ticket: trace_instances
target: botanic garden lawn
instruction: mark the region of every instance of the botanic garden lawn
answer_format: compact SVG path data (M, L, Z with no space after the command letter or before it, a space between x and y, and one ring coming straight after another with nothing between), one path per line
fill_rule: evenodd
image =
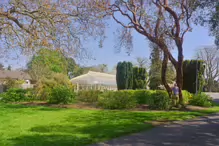
M149 129L153 127L150 123L151 121L164 120L183 120L193 118L197 116L201 116L210 113L218 112L219 108L217 107L206 110L189 112L169 111L171 112L159 111L136 112L132 111L121 111L99 110L66 109L62 108L52 108L40 106L30 106L20 105L4 104L0 104L0 146L69 146L81 146L94 143L137 132Z

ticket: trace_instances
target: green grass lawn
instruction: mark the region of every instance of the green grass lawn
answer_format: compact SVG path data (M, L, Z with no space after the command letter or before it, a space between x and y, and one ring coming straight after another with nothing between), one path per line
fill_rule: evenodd
M42 107L31 107L19 105L0 104L0 146L69 146L81 146L98 142L110 139L124 135L141 131L154 127L146 122L158 120L182 120L189 119L194 117L203 115L207 113L211 113L219 111L219 107L209 109L204 111L194 112L181 112L173 111L169 112L159 111L138 112L124 111L93 110L65 109Z

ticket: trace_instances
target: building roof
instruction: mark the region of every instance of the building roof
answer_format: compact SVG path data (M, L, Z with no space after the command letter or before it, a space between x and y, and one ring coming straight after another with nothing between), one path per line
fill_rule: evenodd
M9 78L13 79L26 80L31 80L31 78L29 74L22 71L14 71L4 70L0 70L0 79L4 79Z
M86 84L100 84L104 85L117 86L116 81L116 75L109 74L105 73L96 72L92 71L87 72L89 73L76 77L71 79L72 84L73 83Z

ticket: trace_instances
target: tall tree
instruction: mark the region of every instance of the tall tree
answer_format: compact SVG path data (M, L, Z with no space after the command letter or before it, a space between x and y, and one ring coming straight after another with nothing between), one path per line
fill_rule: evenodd
M150 89L154 90L159 89L159 87L162 83L161 79L161 75L162 61L161 52L157 45L151 44L151 53L150 57L151 63L149 74L150 79L149 80L149 85Z
M206 47L204 48L203 48L199 50L198 50L197 54L197 58L195 59L200 59L205 61L205 72L207 87L209 92L211 92L214 85L214 81L218 79L219 77L219 50L215 47Z
M155 89L160 89L160 85L163 85L162 80L161 69L162 71L162 53L160 49L154 44L150 44L150 45L152 49L150 58L151 60L151 65L149 75L149 85L150 89L157 90ZM166 80L168 84L172 84L175 80L176 79L176 75L174 67L169 61L167 65L166 76Z
M133 66L131 62L127 62L123 61L125 62L119 62L117 65L116 79L117 83L118 90L128 89L132 89L133 85Z
M66 75L67 75L68 64L64 55L58 50L41 49L35 56L34 55L32 59L28 64L28 66L30 73L35 80L37 80L42 77L44 76L47 77L52 72L58 73L62 73Z
M184 37L187 32L191 30L190 19L193 14L194 6L194 1L182 0L153 0L149 1L145 0L128 0L130 1L121 0L117 1L103 0L102 1L96 0L96 7L103 9L123 28L123 31L121 31L121 35L118 40L122 41L126 41L126 43L131 45L132 35L132 29L133 29L145 37L151 42L155 43L162 50L164 54L162 66L162 81L170 96L173 93L170 87L167 83L165 76L167 69L168 60L170 60L174 66L176 70L177 76L177 82L179 89L180 104L183 104L182 90L183 78L183 73L182 69L183 61L183 43ZM177 49L178 53L177 59L173 57L169 47L169 42L174 43ZM130 46L128 45L122 45L125 46Z

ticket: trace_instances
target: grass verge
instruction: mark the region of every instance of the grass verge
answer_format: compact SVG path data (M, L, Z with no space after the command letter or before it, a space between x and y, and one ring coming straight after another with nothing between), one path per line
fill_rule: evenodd
M40 106L10 105L12 104L0 104L0 146L62 146L81 146L103 141L132 133L138 132L152 128L153 126L149 123L153 121L166 120L184 120L213 113L219 112L219 107L217 106L207 109L195 111L148 111L144 112L124 111L96 110L70 109L56 108L52 108Z

